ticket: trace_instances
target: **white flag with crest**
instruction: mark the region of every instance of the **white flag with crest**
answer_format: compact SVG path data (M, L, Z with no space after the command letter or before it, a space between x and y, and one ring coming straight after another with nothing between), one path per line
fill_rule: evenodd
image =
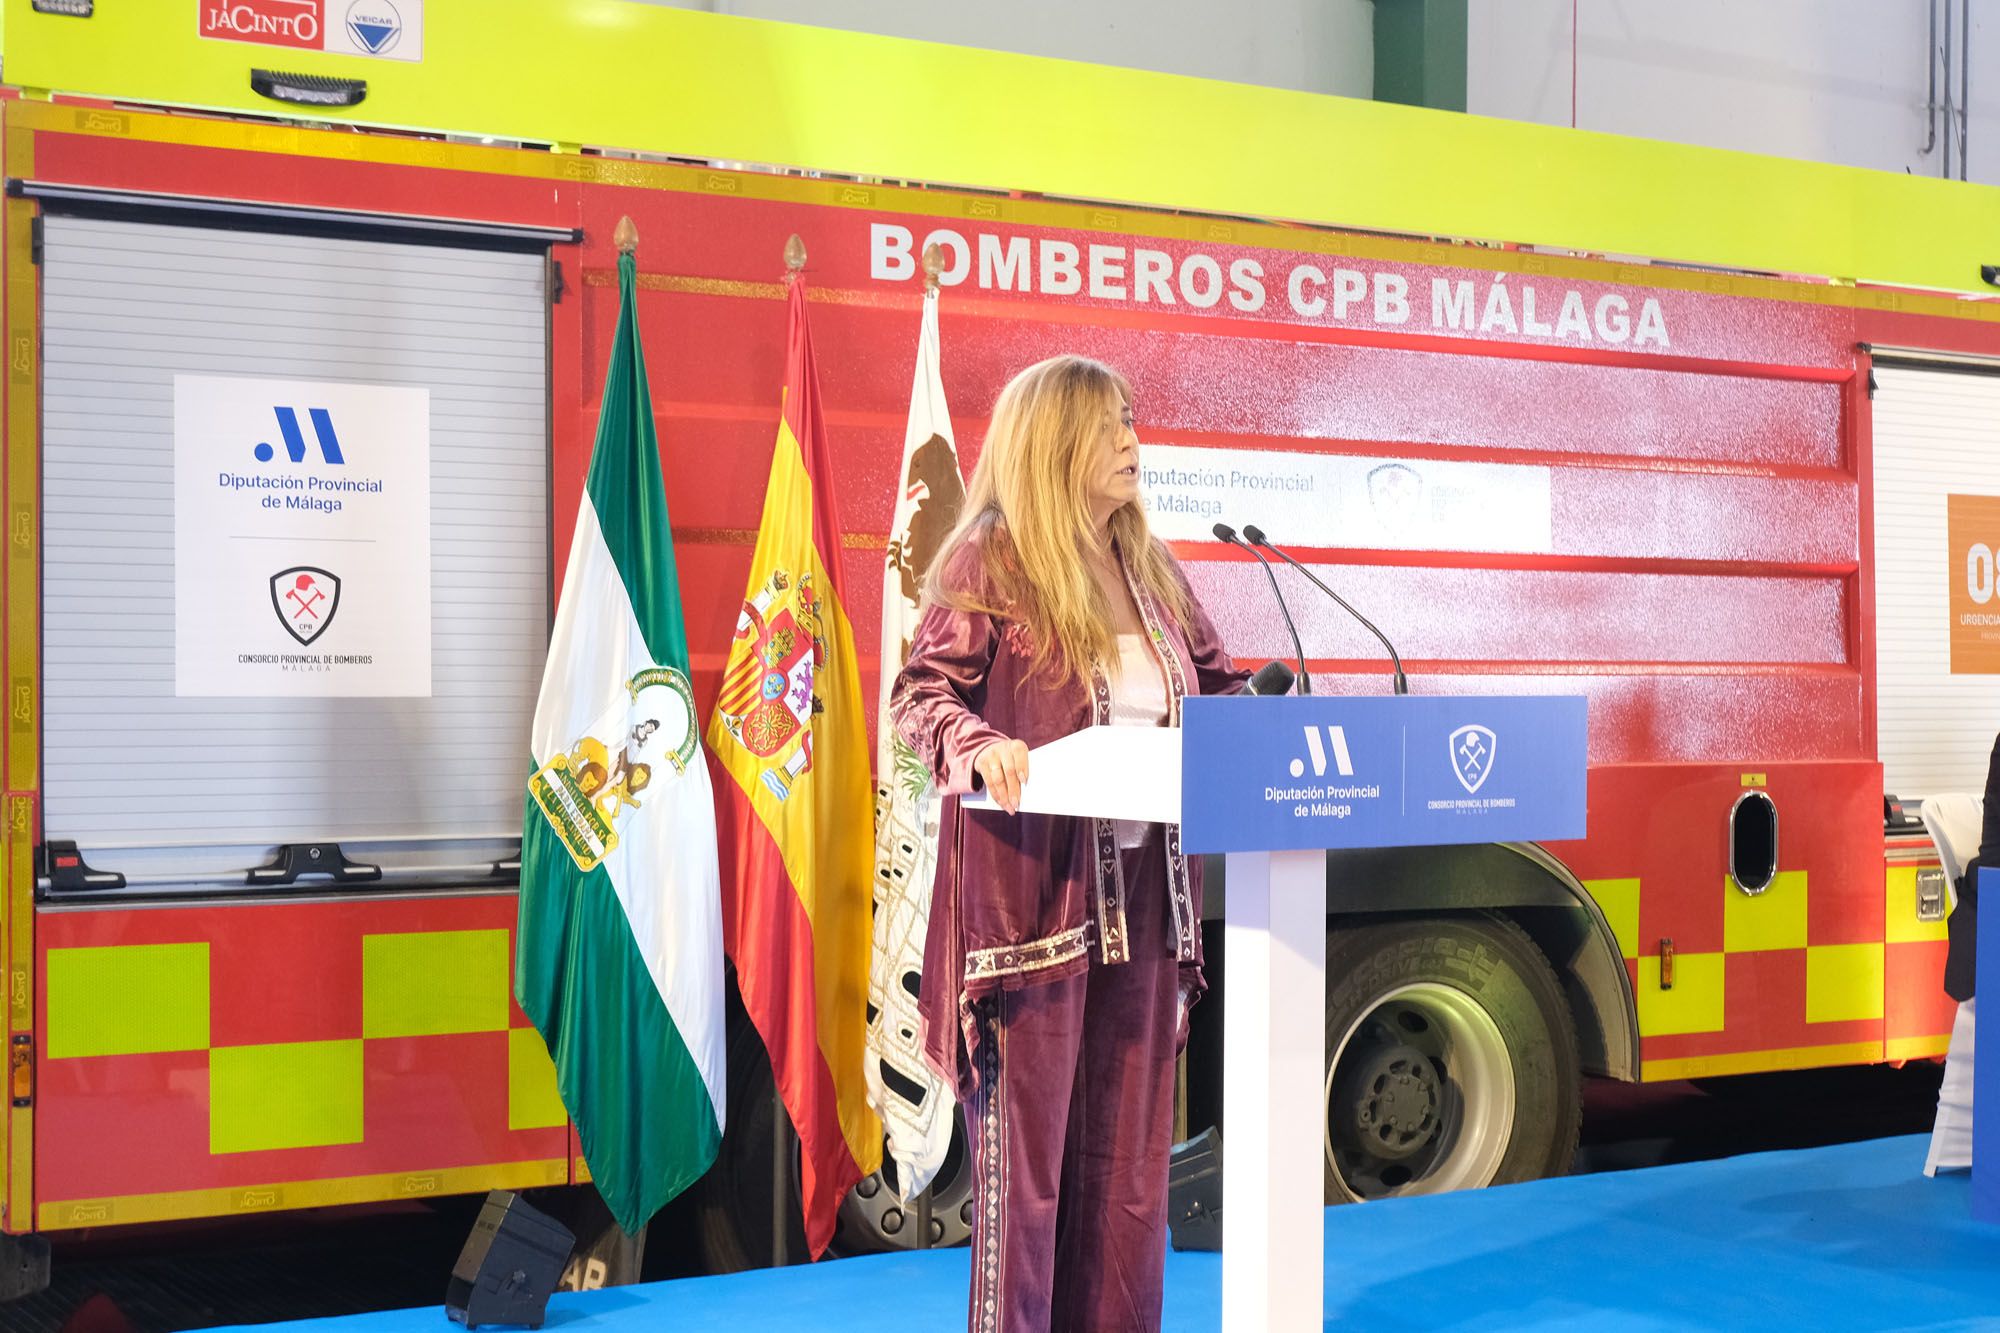
M889 692L907 653L919 619L921 587L931 561L959 517L964 491L941 377L937 291L925 295L906 439L884 576L878 730L873 950L870 970L866 1076L869 1100L882 1120L900 1196L910 1200L934 1179L952 1138L954 1090L938 1079L923 1057L916 984L922 968L939 826L939 802L924 764L895 734L889 712Z

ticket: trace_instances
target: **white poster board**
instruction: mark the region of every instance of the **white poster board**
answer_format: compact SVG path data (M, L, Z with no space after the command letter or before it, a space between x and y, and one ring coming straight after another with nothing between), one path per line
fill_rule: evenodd
M428 697L432 692L429 392L422 388L180 374L174 377L175 537L175 692L180 697Z
M1257 524L1275 541L1289 545L1373 549L1547 553L1553 549L1551 471L1543 466L1148 444L1142 446L1140 462L1149 526L1165 540L1211 541L1214 523Z

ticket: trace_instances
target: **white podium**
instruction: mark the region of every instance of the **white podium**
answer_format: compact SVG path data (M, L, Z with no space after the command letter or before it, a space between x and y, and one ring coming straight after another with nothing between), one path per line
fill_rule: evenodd
M1227 1333L1304 1333L1324 1323L1325 971L1327 849L1582 837L1584 829L1585 701L1579 697L1262 697L1242 695L1185 699L1182 729L1093 727L1032 750L1022 811L1178 823L1186 854L1225 853L1228 999L1225 1009L1222 1329ZM993 808L984 796L965 799L968 808Z
M1321 1327L1323 1306L1322 1073L1324 1058L1325 857L1322 850L1227 853L1225 939L1229 968L1229 1003L1225 1006L1223 1082L1227 1133L1224 1157L1222 1327L1226 1333L1284 1333ZM1179 729L1095 726L1031 751L1021 811L1181 823L1183 752ZM967 808L994 808L984 796L965 799Z

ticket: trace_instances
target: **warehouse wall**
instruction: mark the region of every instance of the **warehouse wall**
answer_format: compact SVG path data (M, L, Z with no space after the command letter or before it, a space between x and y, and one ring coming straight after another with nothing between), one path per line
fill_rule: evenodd
M1468 0L1467 111L1480 114L1935 177L1942 172L1943 144L1926 155L1928 0L1643 0ZM1972 8L1970 180L2000 181L2000 23L1983 4ZM1956 45L1959 4L1946 0L1952 15ZM1954 84L1960 59L1955 48L1952 59Z
M1373 93L1372 0L1094 0L782 0L632 0L755 18L798 23L1367 99Z

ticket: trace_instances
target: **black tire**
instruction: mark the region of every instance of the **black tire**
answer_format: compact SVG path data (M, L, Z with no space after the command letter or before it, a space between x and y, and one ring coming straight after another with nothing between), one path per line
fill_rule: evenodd
M715 1162L695 1188L699 1195L696 1229L705 1269L710 1273L726 1273L773 1266L775 1258L773 1239L773 1138L775 1117L780 1116L770 1062L760 1037L738 1002L733 983L730 987L726 1033L727 1105L725 1131ZM790 1264L807 1260L796 1163L797 1149L793 1139L784 1181L785 1257Z
M1576 1149L1581 1119L1581 1074L1573 1020L1554 970L1527 934L1502 916L1479 914L1340 922L1327 932L1327 966L1324 1182L1326 1201L1336 1203L1529 1180L1566 1173Z
M37 1295L47 1290L51 1280L51 1244L46 1236L30 1235L0 1235L0 1303Z
M774 1258L772 1235L773 1131L778 1111L770 1062L758 1032L738 1005L732 988L727 1034L727 1125L715 1164L699 1183L696 1229L705 1269L714 1274L771 1266ZM895 1198L894 1167L885 1155L885 1169L863 1179L844 1199L828 1257L850 1256L914 1247L916 1210L903 1208ZM970 1234L972 1176L965 1147L964 1125L959 1117L946 1159L932 1185L931 1247L966 1244ZM786 1261L794 1264L806 1261L796 1140L792 1140L785 1171Z

